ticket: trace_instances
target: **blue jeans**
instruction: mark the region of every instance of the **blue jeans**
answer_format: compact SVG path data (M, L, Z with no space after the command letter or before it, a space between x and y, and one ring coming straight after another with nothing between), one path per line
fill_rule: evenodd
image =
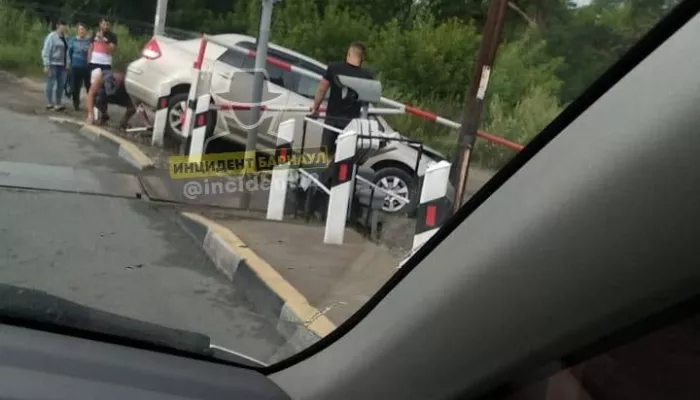
M61 105L67 73L65 66L59 66L53 65L49 67L48 77L45 88L45 94L48 105Z

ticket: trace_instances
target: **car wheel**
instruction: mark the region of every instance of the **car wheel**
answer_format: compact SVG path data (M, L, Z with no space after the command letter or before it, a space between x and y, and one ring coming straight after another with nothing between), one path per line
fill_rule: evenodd
M403 169L395 167L386 167L377 171L374 178L374 183L380 188L392 192L401 197L409 201L408 203L402 202L392 196L387 195L382 208L384 212L394 214L401 212L409 214L415 205L416 193L416 179L408 172Z
M184 123L185 115L187 107L188 93L176 93L169 98L166 129L166 134L182 139L182 127ZM216 115L214 111L211 111L208 118L207 135L209 137L214 130L216 125Z
M167 118L166 133L181 138L182 136L182 126L184 122L185 114L187 106L188 93L176 93L169 98L168 107Z

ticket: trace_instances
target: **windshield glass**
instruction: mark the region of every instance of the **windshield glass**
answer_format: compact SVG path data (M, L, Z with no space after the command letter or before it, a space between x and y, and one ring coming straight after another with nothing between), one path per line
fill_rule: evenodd
M74 2L46 3L0 2L0 131L0 250L4 254L0 276L0 314L101 333L110 333L206 356L267 366L311 346L353 315L448 218L554 118L657 23L678 2L671 0L509 1L502 16L487 19L490 2L340 1L328 5L311 1L275 4L269 40L279 47L254 63L258 12L250 2L190 4L168 12L165 30L153 37L153 11L135 5L104 19L96 11L114 10L106 1L91 2L92 15ZM458 150L459 122L468 101L480 101L482 112L467 111L478 132L463 132L476 141L468 159ZM324 71L304 69L310 59L329 67ZM500 32L499 40L482 36L488 25ZM55 15L71 15L71 20L54 20ZM456 172L467 159L467 174Z

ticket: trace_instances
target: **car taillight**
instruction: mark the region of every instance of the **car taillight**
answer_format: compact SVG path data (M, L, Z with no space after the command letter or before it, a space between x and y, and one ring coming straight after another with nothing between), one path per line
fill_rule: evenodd
M158 43L155 39L151 39L145 46L141 53L143 57L147 59L152 60L159 58L162 54Z

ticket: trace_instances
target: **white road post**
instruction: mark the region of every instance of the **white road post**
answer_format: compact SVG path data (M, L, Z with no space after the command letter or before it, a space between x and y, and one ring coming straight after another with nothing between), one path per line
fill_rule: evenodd
M441 161L431 165L426 170L423 179L423 183L418 206L417 206L416 229L413 244L413 250L414 252L436 233L450 212L447 199L447 191L449 180L449 175L451 164L446 161Z
M162 83L159 87L159 95L154 118L152 142L152 146L162 147L163 145L165 132L167 127L168 119L168 106L170 94L170 84Z
M200 162L204 151L204 144L209 123L208 119L210 115L210 106L211 94L203 94L198 97L194 114L189 156L189 162Z
M272 172L271 185L269 193L267 213L267 219L280 221L283 219L290 173L290 166L289 162L292 155L292 144L294 139L295 129L295 119L291 119L281 122L278 129L275 157L275 161L280 163L274 166Z
M345 227L354 185L356 148L359 134L355 131L348 131L339 135L337 139L337 145L333 169L333 175L331 181L330 195L326 217L326 222L324 239L324 243L329 244L343 244Z

